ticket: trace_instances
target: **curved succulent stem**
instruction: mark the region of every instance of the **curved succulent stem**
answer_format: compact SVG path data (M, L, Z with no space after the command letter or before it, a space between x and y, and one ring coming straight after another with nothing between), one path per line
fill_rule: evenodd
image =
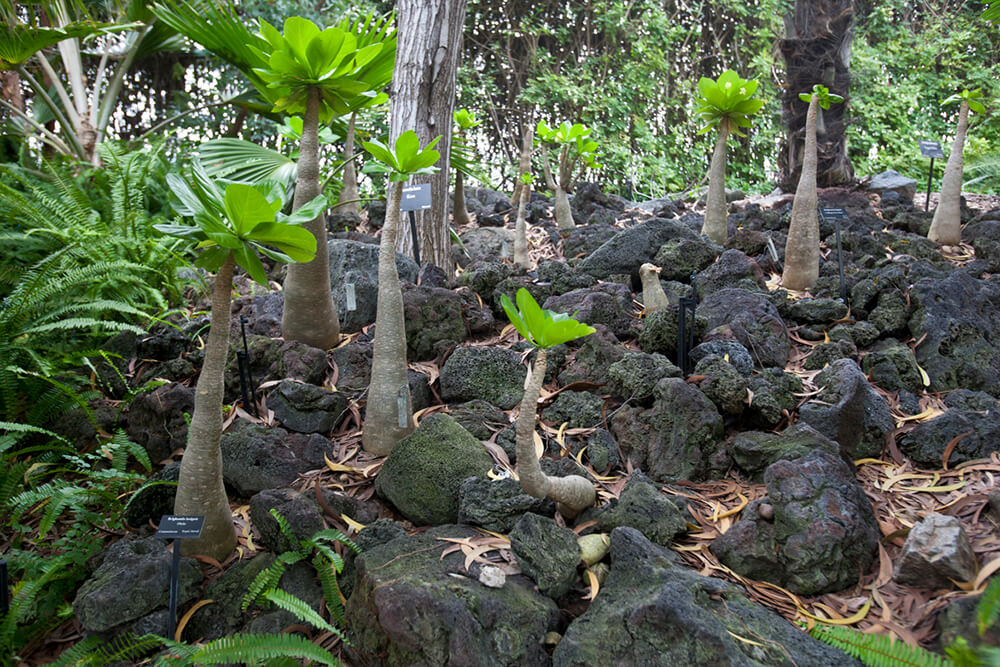
M968 129L969 101L963 100L961 104L958 126L943 176L938 206L935 210L928 236L932 241L947 245L956 245L961 242L961 192L963 172L963 159L964 145Z
M818 99L815 94L810 101L806 118L806 134L802 168L794 199L785 253L785 265L782 281L785 288L792 290L802 291L811 289L819 276L819 236L817 184L817 144L816 131L818 104Z
M709 174L709 184L706 202L706 209L702 233L714 242L721 245L726 243L728 233L727 222L727 208L725 184L726 168L726 147L729 130L729 121L724 117L719 124L719 136L711 160Z

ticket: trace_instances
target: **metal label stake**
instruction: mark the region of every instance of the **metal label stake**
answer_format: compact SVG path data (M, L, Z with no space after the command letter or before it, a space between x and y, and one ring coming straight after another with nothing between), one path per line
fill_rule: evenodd
M835 233L837 248L837 257L839 270L840 292L843 303L847 304L846 286L844 275L844 266L841 241L841 221L850 219L845 209L841 207L821 207L819 211L821 218L825 221L833 221L835 225Z
M431 188L429 183L403 187L400 210L402 212L409 212L409 218L413 242L414 258L418 266L421 264L418 240L415 211L431 209Z
M173 540L173 549L169 583L168 638L175 639L179 593L180 539L195 539L201 536L205 520L205 516L190 516L166 515L161 518L156 536L160 538Z
M939 141L920 140L918 143L922 156L930 158L930 163L927 186L927 196L925 202L925 213L929 208L929 202L932 184L934 162L935 158L943 158L945 157Z
M244 405L249 408L255 416L259 416L257 411L255 387L253 381L249 359L248 347L246 335L245 326L248 321L246 317L241 314L240 321L243 351L237 353L237 357L241 388L241 392Z

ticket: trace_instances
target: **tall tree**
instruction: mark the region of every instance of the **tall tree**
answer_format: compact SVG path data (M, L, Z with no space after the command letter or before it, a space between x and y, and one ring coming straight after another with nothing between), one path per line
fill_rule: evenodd
M847 100L849 96L850 78L849 69L854 17L854 0L796 0L792 12L785 17L786 36L779 45L786 69L783 114L787 130L784 145L779 155L780 184L784 190L791 190L799 181L805 150L805 129L808 104L799 99L798 91L809 90L818 83ZM817 130L817 161L816 182L820 188L854 181L854 171L847 153L845 104L830 110Z
M414 177L413 183L431 183L431 208L417 213L417 240L421 261L433 263L450 273L452 265L448 227L449 173L452 122L455 105L455 86L467 0L414 0L399 3L397 56L392 79L390 137L392 145L406 130L414 130L423 146L440 135L437 146L440 156L437 174ZM412 257L414 239L408 225L401 225L395 249Z

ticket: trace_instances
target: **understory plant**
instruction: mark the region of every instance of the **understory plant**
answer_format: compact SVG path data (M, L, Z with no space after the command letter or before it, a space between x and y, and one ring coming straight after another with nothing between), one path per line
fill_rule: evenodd
M454 121L457 129L453 139L452 152L467 158L470 151L467 141L467 135L468 131L480 125L481 121L477 120L474 115L466 109L459 109L454 112ZM456 168L455 175L453 210L453 221L456 226L467 225L470 219L465 200L464 177L463 169Z
M559 229L570 229L575 227L568 198L568 193L574 183L586 168L598 169L602 166L596 162L598 143L589 138L592 133L591 129L582 124L572 124L565 122L554 128L550 128L544 121L540 121L536 128L537 139L543 146L542 157L543 171L547 186L554 194L555 218ZM549 152L554 148L558 149L558 154L555 174L551 169Z
M416 131L408 130L400 135L392 148L376 140L362 143L365 150L390 171L390 195L380 239L378 266L378 291L371 380L369 385L362 442L365 451L378 455L388 455L398 441L412 431L412 402L408 380L406 331L400 283L395 258L396 237L399 231L403 183L414 175L435 173L438 169L432 166L440 157L439 152L433 149L439 137L421 149Z
M763 100L753 99L759 83L754 80L743 80L734 70L726 70L716 81L702 76L698 85L700 96L696 98L697 114L705 124L698 133L704 134L714 127L718 128L719 134L711 160L709 172L709 185L706 200L706 209L702 232L715 243L724 244L727 239L727 207L725 183L726 167L726 143L730 132L742 137L746 135L739 129L750 127L750 117L758 112L764 104Z
M547 349L583 337L595 332L593 327L579 322L569 315L543 310L525 288L520 288L516 295L516 308L507 295L501 295L501 304L510 321L521 336L537 350L535 362L525 387L515 428L516 438L517 469L521 486L531 497L552 499L562 514L573 518L581 511L595 503L596 492L592 483L582 476L550 477L542 471L534 444L538 399L545 374Z
M830 93L826 86L815 84L811 93L800 93L799 98L809 104L806 118L804 152L800 177L795 193L785 252L785 264L782 279L783 286L789 290L803 291L811 289L819 277L820 238L818 217L817 174L817 133L818 115L824 109L829 109L831 103L841 103L844 97Z
M978 100L983 97L981 89L970 91L966 89L959 93L950 96L942 102L942 106L960 102L959 116L957 129L943 176L939 199L927 237L936 242L947 245L958 245L961 241L961 196L963 173L963 155L968 129L970 110L979 113L985 112L985 107Z
M531 193L532 173L525 172L521 175L520 182L522 187L517 192L518 196L514 244L514 263L523 268L529 270L533 269L528 250L526 212L526 206Z

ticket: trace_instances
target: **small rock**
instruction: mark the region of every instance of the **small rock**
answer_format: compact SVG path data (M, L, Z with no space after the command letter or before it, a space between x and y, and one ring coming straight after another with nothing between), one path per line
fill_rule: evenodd
M970 542L959 520L955 517L932 513L916 523L910 531L899 557L893 577L899 583L924 588L949 588L953 586L952 580L958 582L970 581L976 576L977 562Z

